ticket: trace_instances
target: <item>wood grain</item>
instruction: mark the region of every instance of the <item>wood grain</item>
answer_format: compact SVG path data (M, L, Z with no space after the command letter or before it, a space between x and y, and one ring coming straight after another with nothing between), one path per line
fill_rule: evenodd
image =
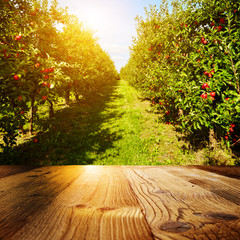
M30 166L0 166L0 179L4 177L5 177L16 174L27 171L34 169L34 167Z
M240 240L240 180L217 174L216 171L210 171L196 167L184 167L162 166L156 167L140 166L59 166L57 167L44 167L36 169L17 171L8 166L8 172L13 174L4 174L0 180L0 240L52 240L85 239L89 240L102 239L131 240L166 239L215 239ZM231 168L235 175L240 173L238 168ZM7 167L0 166L0 177L2 169Z
M49 168L45 168L35 169L30 171L2 178L0 182L0 239L10 239L11 236L29 221L34 214L37 214L45 209L54 199L57 195L71 184L79 175L82 170L77 167L53 167Z
M156 239L240 239L240 209L238 205L221 197L216 194L194 184L190 183L159 168L149 167L137 167L126 170L131 186L137 197L142 207L148 223Z
M46 185L43 187L37 184L31 185L36 191L29 193L36 202L42 202L45 207L37 211L38 206L29 206L37 212L28 213L28 220L22 225L18 231L14 229L15 234L11 234L1 233L0 238L5 239L15 239L19 240L24 239L110 239L152 239L152 235L137 200L133 194L125 176L118 167L115 172L114 168L90 166L86 167L79 167L70 171L65 173L66 177L62 176L62 173L57 176L64 178L60 182L67 180L67 176L78 171L78 177L66 188L62 188L61 194L48 197L53 190ZM44 199L39 196L44 189L48 189ZM8 209L14 210L14 206L9 206ZM8 219L12 221L15 219Z
M165 170L166 171L184 179L185 180L191 183L202 187L224 198L237 204L238 205L240 205L240 181L238 178L236 179L232 177L231 178L221 175L215 173L217 172L221 172L222 169L218 167L214 167L210 168L213 171L206 171L208 168L202 168L206 170L201 170L197 168L192 168L180 167L178 168L166 167ZM240 168L236 167L231 176L238 176L236 170L238 169L240 173ZM233 169L228 167L229 168L224 168L229 172L225 174L230 174Z

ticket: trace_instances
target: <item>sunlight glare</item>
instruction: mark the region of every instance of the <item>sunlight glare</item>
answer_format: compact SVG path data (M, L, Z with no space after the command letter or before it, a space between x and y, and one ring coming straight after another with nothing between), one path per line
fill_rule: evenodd
M91 8L91 9L86 8L85 11L78 14L79 19L84 22L85 25L91 29L100 33L105 31L108 24L108 16L105 12L101 11L102 9Z
M84 165L85 171L88 175L94 175L99 174L99 172L103 171L104 167L105 166L90 165L86 165L85 167Z

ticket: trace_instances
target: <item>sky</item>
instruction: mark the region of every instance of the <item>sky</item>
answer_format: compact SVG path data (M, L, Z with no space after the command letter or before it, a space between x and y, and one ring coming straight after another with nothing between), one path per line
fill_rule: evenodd
M95 31L95 36L99 38L98 42L101 46L110 56L112 60L113 60L118 71L128 62L129 56L129 48L132 44L132 37L136 35L136 23L135 19L137 15L141 16L145 16L144 6L148 8L150 4L159 6L160 2L159 0L59 0L59 5L64 8L67 7L69 8L69 13L75 15L79 18L80 22L84 22L87 26Z

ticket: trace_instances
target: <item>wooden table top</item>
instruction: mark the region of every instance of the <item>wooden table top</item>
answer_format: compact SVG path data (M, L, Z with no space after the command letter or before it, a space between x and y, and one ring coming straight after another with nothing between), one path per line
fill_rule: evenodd
M54 166L31 169L27 167L15 166L0 166L0 240L43 240L47 239L52 240L85 239L90 240L99 239L106 240L110 239L123 240L174 239L178 240L185 239L240 239L240 167L223 167L192 166L186 167L168 166Z

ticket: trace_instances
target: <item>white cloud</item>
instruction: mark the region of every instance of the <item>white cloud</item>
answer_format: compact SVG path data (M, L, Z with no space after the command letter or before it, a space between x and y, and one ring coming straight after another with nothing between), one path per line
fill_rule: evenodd
M113 61L118 60L124 60L126 58L119 56L114 56L111 58Z
M100 44L102 47L104 49L110 53L118 54L127 53L128 55L129 51L129 47L128 45L114 44L104 43L100 43Z

